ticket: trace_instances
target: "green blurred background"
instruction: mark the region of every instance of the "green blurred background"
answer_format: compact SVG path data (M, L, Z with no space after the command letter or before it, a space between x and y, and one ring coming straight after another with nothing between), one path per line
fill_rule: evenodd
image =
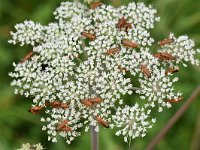
M59 150L63 149L74 150L90 150L90 133L85 133L68 146L63 139L60 139L58 143L54 144L47 141L47 133L41 131L42 124L40 122L40 117L35 115L30 114L27 110L31 103L31 99L25 99L24 97L13 94L13 89L10 85L11 79L7 73L13 70L12 63L13 61L18 62L21 58L25 56L30 47L25 47L13 46L7 43L7 41L10 37L9 33L13 28L16 23L19 23L25 20L32 20L46 25L49 21L53 21L53 17L52 13L62 0L0 0L0 150L12 150L20 147L22 143L37 143L41 142L48 150ZM161 18L161 22L157 24L152 33L156 40L160 40L168 36L169 32L174 32L176 36L186 34L196 41L196 47L200 47L200 0L143 0L146 4L150 4L158 10L158 14ZM200 150L200 96L195 100L189 109L173 127L162 141L156 146L155 150ZM139 138L133 141L130 147L124 143L122 137L116 137L114 134L115 130L101 129L100 136L100 150L144 150L148 144L153 138L165 125L169 119L185 101L174 105L173 109L168 109L163 112L158 114L157 123L148 133L145 138ZM175 89L182 91L186 100L198 84L200 84L200 67L189 66L188 68L182 68L178 75L181 78ZM130 2L132 0L104 0L105 3L117 6Z

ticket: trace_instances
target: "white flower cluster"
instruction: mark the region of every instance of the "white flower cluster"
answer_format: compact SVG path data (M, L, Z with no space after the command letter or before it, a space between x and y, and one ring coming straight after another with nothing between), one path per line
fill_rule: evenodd
M145 136L148 128L152 128L152 124L156 122L156 119L151 119L150 120L148 115L150 114L151 110L145 110L145 108L140 108L138 104L137 103L133 106L125 106L125 108L118 108L116 111L116 115L113 116L114 123L115 123L117 127L122 128L122 129L116 132L116 134L117 136L122 135L124 136L124 140L125 142L132 141L130 140L140 136L143 137Z
M50 140L53 142L57 142L57 134L58 134L66 139L66 141L69 145L74 139L74 138L80 135L80 131L77 131L77 129L81 128L83 125L84 124L80 122L81 116L82 115L73 108L67 109L66 110L61 108L55 108L51 109L47 109L45 113L51 117L43 118L42 116L41 121L44 122L48 123L48 125L47 126L43 126L42 130L47 130L48 136L48 140ZM59 127L60 125L60 129Z
M90 3L94 1L95 0L84 0L85 3Z
M40 120L45 124L42 129L47 131L49 140L53 142L57 142L57 135L64 137L69 145L76 137L81 135L81 129L84 128L86 132L91 126L95 126L95 129L98 133L100 125L106 128L112 128L116 127L120 128L115 135L123 135L125 143L139 136L145 136L148 128L151 128L155 120L151 113L152 109L157 108L160 113L164 107L171 107L171 103L177 102L182 100L181 93L174 90L173 83L179 80L174 75L178 70L180 64L190 62L196 66L199 60L195 59L196 50L193 49L195 43L186 36L176 38L171 33L169 38L159 42L159 50L155 53L151 52L151 47L154 43L154 39L150 36L150 30L154 28L155 22L159 21L159 17L156 17L156 10L150 6L146 6L142 3L129 3L128 6L122 6L118 8L107 6L99 2L92 3L90 9L78 2L63 2L54 13L57 22L51 23L45 26L29 21L16 25L16 32L11 32L12 38L9 42L15 44L20 42L20 45L29 44L33 46L33 51L29 53L22 59L20 63L14 63L15 70L8 75L14 78L11 85L16 87L15 94L20 94L33 99L33 104L29 111L35 114L40 112L45 114ZM130 100L123 98L127 95L132 95L133 93L138 94L143 102L142 103L134 101L132 106L127 106L126 102Z
M194 41L190 39L189 39L187 35L181 36L177 38L171 33L169 37L169 38L174 40L175 41L171 44L164 45L160 50L157 51L161 52L165 52L169 53L174 57L176 58L175 61L170 61L168 65L173 66L178 66L181 62L186 68L188 62L189 62L194 65L199 65L199 59L195 59L194 57L199 50L200 49L196 50L194 49L195 45Z
M18 150L44 150L43 146L39 143L37 144L32 145L29 143L25 143L27 144L22 144L21 148L17 149Z
M38 23L34 23L33 21L24 21L24 23L17 24L15 27L15 29L18 31L14 33L12 31L11 34L13 38L13 39L8 42L15 44L18 43L20 43L22 47L25 44L31 44L33 46L36 44L34 43L42 42L43 37L44 35L43 30L43 26Z
M174 92L173 83L177 81L178 81L178 77L173 78L169 76L166 76L164 68L160 70L154 70L154 72L155 74L151 76L148 80L146 80L139 78L140 86L143 89L141 90L136 90L136 93L140 94L140 98L148 101L149 102L145 104L145 107L150 107L148 106L155 107L156 105L155 103L159 104L158 105L158 110L160 113L163 109L163 107L171 107L171 103L167 103L165 100L177 99L182 95L180 92L176 93Z
M87 10L87 7L84 5L80 3L76 2L72 3L73 2L62 2L60 7L57 8L53 14L54 14L56 19L69 19L69 20L76 15L78 16L79 15L84 15Z

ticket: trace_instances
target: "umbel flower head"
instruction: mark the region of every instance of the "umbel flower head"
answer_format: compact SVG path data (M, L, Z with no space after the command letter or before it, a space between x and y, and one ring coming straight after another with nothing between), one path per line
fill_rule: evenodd
M82 127L86 132L91 126L95 126L95 131L98 132L100 126L107 128L117 128L116 136L123 135L125 143L137 137L143 137L156 121L156 116L151 115L151 111L156 109L160 112L166 107L171 107L172 103L183 100L181 92L176 92L173 84L179 79L173 74L178 71L181 65L185 66L189 62L195 65L199 65L199 60L195 59L195 54L200 50L194 50L194 41L185 36L176 37L171 33L166 39L162 40L157 44L151 36L150 32L154 27L155 23L159 21L159 17L156 16L156 10L141 3L136 3L132 2L127 5L116 8L109 5L105 5L99 2L92 3L90 8L78 2L63 2L54 12L56 21L45 26L31 21L25 21L15 26L16 32L11 32L12 38L8 43L24 45L27 44L32 45L33 49L18 63L13 63L14 67L14 71L9 74L13 79L11 85L15 87L15 94L20 94L33 99L33 103L29 111L35 114L42 113L41 121L45 123L41 130L46 130L48 134L48 139L56 143L58 134L65 138L69 145L76 137L81 135ZM125 99L123 95L139 95L140 101ZM132 104L130 106L126 105L126 101ZM157 46L157 50L151 48Z

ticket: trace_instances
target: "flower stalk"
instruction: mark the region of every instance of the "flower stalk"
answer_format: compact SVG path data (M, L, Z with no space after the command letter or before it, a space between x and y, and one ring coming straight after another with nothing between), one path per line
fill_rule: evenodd
M96 132L95 130L95 126L91 126L91 150L99 150L99 132Z

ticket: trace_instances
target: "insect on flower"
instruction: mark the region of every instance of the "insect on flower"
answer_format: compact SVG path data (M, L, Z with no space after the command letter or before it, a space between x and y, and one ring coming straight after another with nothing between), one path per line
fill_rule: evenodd
M106 128L110 128L109 127L108 123L99 116L97 116L96 119L98 122L100 124Z
M88 107L94 106L93 105L93 103L86 99L87 100L82 100L81 103Z
M174 60L175 58L175 57L168 53L164 52L162 52L154 54L154 57L158 58L162 60Z
M41 67L41 71L45 71L47 69L49 65L47 64L42 64Z
M67 103L61 103L60 106L61 108L65 109L69 107Z
M66 126L62 128L61 131L65 131L68 132L72 131L71 127L67 126Z
M179 70L179 68L174 68L176 69L167 69L165 72L165 74L169 74L170 72L170 74L177 73Z
M88 99L88 101L94 104L95 103L100 103L104 100L99 97L95 97L95 98Z
M85 37L90 39L91 40L95 40L96 38L97 37L93 34L91 34L87 32L81 32L81 35L85 36Z
M67 120L63 120L62 122L57 125L56 130L57 131L71 131L71 128L67 126L67 125L69 121Z
M138 46L138 44L137 43L127 39L123 39L125 40L122 40L122 44L129 47L133 48L137 48Z
M63 103L56 101L54 101L50 103L46 102L45 105L48 106L49 105L54 108L61 108L65 109L69 107L67 103Z
M159 42L159 45L162 46L167 45L165 44L170 44L174 42L174 39L172 38L168 38L170 39L166 39Z
M25 61L29 59L33 56L33 52L30 52L21 60L20 64L24 63Z
M148 69L146 65L142 64L141 66L141 70L144 75L149 78L151 77L151 73L149 69Z
M128 23L124 24L123 28L124 27L126 32L128 32L128 29L131 29L132 27L131 23Z
M40 106L33 106L35 107L31 107L28 111L31 113L36 114L40 112L44 107Z
M120 51L120 48L118 47L114 48L112 48L107 51L106 53L107 55L111 55Z
M61 103L57 101L54 101L50 103L50 107L51 106L55 108L59 108L61 105Z
M129 28L130 30L132 27L132 26L129 22L128 24L126 20L123 16L121 19L120 18L116 26L118 29L125 28L126 30L127 32Z
M101 6L102 5L104 4L100 2L95 2L91 4L90 8L92 9L96 9L96 8Z
M125 23L126 25L126 20L123 16L121 19L120 18L116 26L119 30L120 29L124 26Z
M174 99L169 99L164 102L175 103L182 101L183 99L183 97L179 97L176 99L172 98Z

